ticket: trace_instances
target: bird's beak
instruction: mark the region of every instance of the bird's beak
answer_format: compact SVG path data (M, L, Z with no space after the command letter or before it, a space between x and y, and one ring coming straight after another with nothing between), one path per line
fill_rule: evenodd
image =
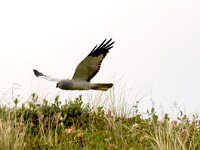
M58 82L56 85L56 88L58 88Z

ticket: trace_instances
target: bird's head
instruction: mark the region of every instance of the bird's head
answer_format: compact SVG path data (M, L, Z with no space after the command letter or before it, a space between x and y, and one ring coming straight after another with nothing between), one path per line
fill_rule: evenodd
M59 81L56 85L56 88L59 88Z
M59 88L65 90L69 89L71 85L71 82L70 81L65 79L66 80L62 80L60 81L56 84L56 88Z
M60 81L56 84L56 88L61 88L61 90L64 85L66 83L62 80Z

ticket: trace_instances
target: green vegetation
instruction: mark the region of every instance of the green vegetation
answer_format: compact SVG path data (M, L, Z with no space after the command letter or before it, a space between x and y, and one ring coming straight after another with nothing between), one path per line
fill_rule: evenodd
M171 120L167 114L159 121L154 107L147 111L149 117L145 118L137 111L137 106L135 106L136 111L132 117L121 117L116 115L111 111L106 111L101 107L94 110L87 105L83 105L82 98L81 96L75 99L61 105L59 98L59 96L55 97L54 102L50 103L44 99L41 105L36 104L37 96L36 94L32 94L32 99L27 106L23 105L17 108L18 99L15 99L15 106L11 109L2 106L0 109L0 149L5 150L10 150L37 149L41 150L45 149L66 150L78 150L82 149L87 150L115 149L124 150L149 150L153 149L158 150L196 150L200 149L200 123L198 117L194 116L192 120L182 113L177 117L176 121Z

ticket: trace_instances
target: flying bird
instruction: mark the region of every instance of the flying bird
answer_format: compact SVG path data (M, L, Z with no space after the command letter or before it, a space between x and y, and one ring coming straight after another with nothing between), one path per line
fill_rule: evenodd
M37 77L45 79L51 81L57 82L56 87L61 89L64 90L91 90L89 89L96 90L100 90L105 91L112 87L114 85L111 83L91 83L90 81L99 71L103 60L111 48L113 47L114 41L111 39L107 41L106 39L98 46L97 44L90 53L80 62L76 68L75 72L71 80L69 79L59 79L50 77L34 69L33 70L34 73Z

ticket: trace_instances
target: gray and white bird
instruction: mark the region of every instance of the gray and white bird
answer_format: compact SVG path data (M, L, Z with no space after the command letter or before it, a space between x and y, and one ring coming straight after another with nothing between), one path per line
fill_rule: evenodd
M114 41L111 39L107 41L106 39L99 45L100 46L96 45L86 58L85 58L80 62L76 68L75 72L71 80L69 79L59 79L50 77L45 75L38 71L34 69L33 68L34 73L37 77L45 79L51 81L57 82L56 87L61 89L64 90L91 90L89 89L96 90L100 90L105 91L112 87L114 85L111 83L91 83L90 81L99 71L103 60L111 48L113 47Z

